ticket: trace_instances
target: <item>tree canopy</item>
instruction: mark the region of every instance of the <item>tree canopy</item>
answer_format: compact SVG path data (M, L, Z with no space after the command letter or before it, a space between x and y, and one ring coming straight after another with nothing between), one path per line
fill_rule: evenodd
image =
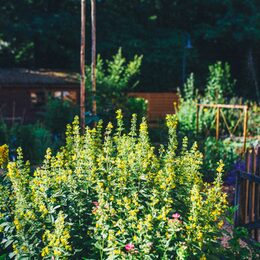
M250 95L254 98L258 87L260 67L260 50L258 46L260 42L260 2L256 0L139 0L125 1L121 0L97 0L97 50L103 57L108 58L121 46L126 56L131 57L135 54L143 55L143 62L139 90L160 91L173 90L182 84L182 74L184 62L186 66L186 73L194 72L197 76L198 84L203 87L208 65L214 63L219 60L230 63L233 75L238 81L236 92L240 95ZM19 0L2 0L0 8L0 54L1 66L10 67L19 66L69 69L75 71L79 70L80 22L80 0ZM90 38L90 1L87 1L87 63L90 63ZM191 39L192 49L185 49L188 35Z

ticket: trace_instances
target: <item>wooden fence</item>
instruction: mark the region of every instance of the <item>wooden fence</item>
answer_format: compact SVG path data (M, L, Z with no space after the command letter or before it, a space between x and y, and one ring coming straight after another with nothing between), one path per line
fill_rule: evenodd
M260 145L255 148L248 148L245 154L246 171L239 171L237 174L236 189L235 200L235 204L238 208L235 215L235 225L244 227L250 230L252 238L259 242L260 240Z
M175 110L174 103L178 103L179 101L177 92L176 91L174 92L163 92L161 93L157 92L151 93L153 92L134 92L128 93L129 98L130 97L137 97L144 98L148 103L148 109L147 114L149 123L155 123L159 120L165 120L166 113L167 114L174 114Z

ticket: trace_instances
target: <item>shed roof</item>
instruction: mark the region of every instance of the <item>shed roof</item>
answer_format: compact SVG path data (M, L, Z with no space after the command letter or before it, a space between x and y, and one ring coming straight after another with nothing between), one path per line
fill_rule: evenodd
M10 69L0 68L0 85L15 85L13 84L20 85L41 85L48 84L57 85L78 84L79 82L79 75L76 73L71 73L62 71L42 69L34 70L21 68L17 69Z

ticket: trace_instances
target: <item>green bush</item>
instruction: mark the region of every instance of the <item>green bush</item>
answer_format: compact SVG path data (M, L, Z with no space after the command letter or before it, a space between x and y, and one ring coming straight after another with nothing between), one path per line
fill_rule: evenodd
M214 170L217 166L219 161L223 159L224 165L224 166L223 170L225 174L229 174L228 173L233 167L236 160L238 160L239 156L236 150L232 141L230 140L216 140L215 137L208 137L205 141L203 151L204 156L203 160L204 162L203 167L204 177L208 180L212 181L214 177L215 172Z
M229 98L233 92L234 88L235 81L231 79L230 70L230 66L226 63L222 64L221 62L217 62L216 64L209 66L209 75L206 86L204 95L199 95L198 90L195 86L194 80L194 76L195 75L191 74L186 83L182 92L183 93L179 93L180 99L180 103L178 108L177 113L180 123L180 130L186 135L191 135L191 133L196 134L196 104L224 104L230 101L226 98ZM208 136L215 132L215 123L216 109L208 108L204 107L206 108L200 109L199 118L199 130L203 136ZM228 117L228 121L234 121L234 118L237 118L237 112L236 115L232 117L233 111L230 113L224 110L224 114Z
M183 92L182 94L179 90L179 105L177 108L176 113L178 117L179 123L179 128L183 135L186 136L190 136L195 134L196 132L196 106L198 102L199 97L197 89L195 88L194 81L194 76L195 75L191 74L184 86Z
M25 158L30 160L34 163L37 163L43 160L47 147L54 147L54 143L52 141L52 137L51 132L42 125L40 123L24 125L16 124L10 127L8 127L3 121L0 125L0 144L8 144L10 148L10 152L13 158L16 149L21 146L25 154Z
M8 142L8 128L4 121L0 120L0 144L4 144Z
M222 104L226 102L226 98L234 96L233 95L233 93L235 84L235 80L232 80L230 71L230 67L228 63L227 63L218 62L214 64L209 66L209 75L205 92L205 96L204 97L203 102L208 103Z
M72 122L74 117L78 114L79 111L77 106L72 103L72 102L68 101L64 101L58 98L49 98L49 99L45 107L44 120L44 125L54 134L62 135L65 131L66 129L66 125Z
M134 56L133 60L129 61L128 62L122 53L122 49L120 48L117 53L113 56L111 60L103 60L99 54L97 58L96 75L96 90L97 116L107 123L110 121L114 120L114 115L116 110L121 109L125 112L126 116L131 116L131 114L136 113L141 118L146 113L147 107L145 100L138 98L128 97L128 93L136 87L138 83L138 77L140 70L142 60L142 56ZM87 77L86 84L86 89L87 93L92 93L91 86L91 66L86 66L86 73ZM92 101L93 95L88 95L87 109L91 111L90 105Z
M205 107L199 109L199 115L198 134L196 127L196 106L198 103L203 104L241 104L242 100L236 97L231 98L234 87L235 81L231 79L230 68L227 63L223 64L219 62L209 67L209 75L204 95L198 95L198 90L195 86L194 77L192 73L189 77L180 96L180 103L177 110L177 114L179 121L179 136L188 136L190 140L197 140L200 148L204 155L204 168L203 172L208 180L214 178L214 170L219 160L222 159L225 166L224 170L226 174L230 170L237 159L239 154L242 150L243 145L241 141L237 143L234 142L234 136L243 136L243 111L239 110L222 109L222 112L227 122L229 128L232 133L230 135L224 120L221 115L219 134L221 140L217 141L212 137L216 135L216 109ZM259 107L255 104L251 104L247 102L249 106L248 119L248 134L257 136L260 131L259 124L260 120L259 111Z
M177 122L175 116L167 116L167 123L169 134L168 145L157 150L149 142L147 123L143 120L138 129L136 115L133 116L130 131L125 131L120 110L117 114L117 126L115 130L112 124L108 124L103 135L101 122L93 129L87 128L85 135L81 136L77 118L67 130L66 144L54 157L48 149L43 164L31 174L29 164L23 162L21 151L18 150L18 161L9 163L7 172L0 176L0 212L2 221L0 225L0 234L3 238L1 244L11 250L11 255L17 258L52 259L78 259L82 258L91 259L203 259L217 254L226 207L226 196L222 191L221 173L223 165L219 164L213 185L203 182L201 172L202 156L195 143L191 149L187 149L187 138L183 140L181 152L177 153L177 136L176 132Z
M43 126L39 124L29 125L31 124L27 125L18 125L14 126L11 130L11 136L10 138L14 139L13 147L12 148L22 147L23 150L25 155L25 158L30 160L34 163L38 163L42 161L44 157L47 148L51 146L52 146L52 136L49 130L43 127Z

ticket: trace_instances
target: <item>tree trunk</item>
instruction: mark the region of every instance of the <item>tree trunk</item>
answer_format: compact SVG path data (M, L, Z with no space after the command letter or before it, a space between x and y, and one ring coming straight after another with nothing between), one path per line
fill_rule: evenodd
M86 5L85 0L81 0L81 40L80 59L81 74L80 91L80 115L82 132L84 132L85 128L85 40L86 20Z
M92 33L92 59L91 72L92 90L92 111L94 117L97 113L96 98L96 0L91 0L91 15Z

